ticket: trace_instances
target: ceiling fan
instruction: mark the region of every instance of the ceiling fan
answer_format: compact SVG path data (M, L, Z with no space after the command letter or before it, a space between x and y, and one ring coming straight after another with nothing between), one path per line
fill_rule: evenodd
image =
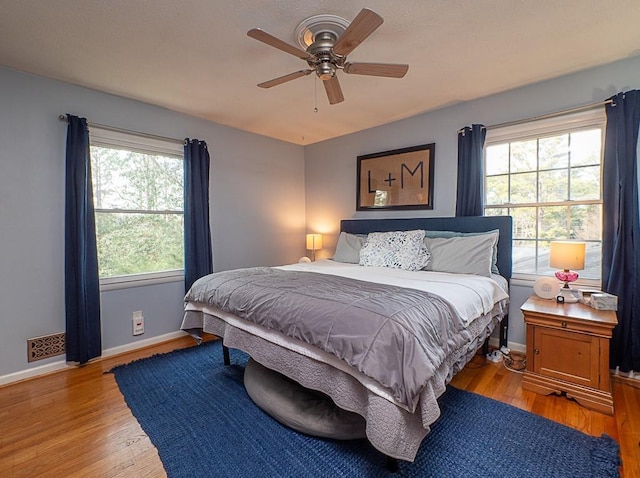
M296 30L296 36L301 49L285 42L258 28L247 31L248 36L306 61L310 68L298 71L258 84L259 87L268 88L308 75L314 72L322 81L331 105L343 102L344 98L336 72L340 69L348 74L365 75L395 78L402 78L408 70L408 65L402 64L348 62L345 58L383 23L383 18L371 10L363 8L351 23L340 17L332 15L316 15L300 22Z

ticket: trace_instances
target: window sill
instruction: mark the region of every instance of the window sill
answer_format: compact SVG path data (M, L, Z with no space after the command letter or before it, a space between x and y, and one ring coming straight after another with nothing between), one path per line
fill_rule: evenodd
M180 270L166 271L152 273L138 274L106 278L100 280L100 292L107 291L154 285L166 283L180 282L184 282L184 271Z
M552 277L550 276L540 276L524 274L514 274L510 281L510 285L524 287L533 287L535 283L539 278L546 277ZM577 281L570 284L574 288L594 289L601 290L601 284L600 280L592 279L580 279Z

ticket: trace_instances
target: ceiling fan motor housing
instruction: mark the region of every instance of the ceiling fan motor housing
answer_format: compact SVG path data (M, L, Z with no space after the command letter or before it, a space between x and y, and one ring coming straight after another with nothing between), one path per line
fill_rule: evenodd
M312 57L306 61L315 71L317 76L322 80L330 80L335 76L336 68L344 63L344 58L335 54L332 49L337 39L335 33L328 31L321 31L314 35L312 44L306 50Z

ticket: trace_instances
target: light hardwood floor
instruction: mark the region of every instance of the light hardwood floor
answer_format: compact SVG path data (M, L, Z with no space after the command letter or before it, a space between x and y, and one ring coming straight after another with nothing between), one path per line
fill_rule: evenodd
M42 377L0 387L0 477L154 477L166 476L156 450L127 407L112 374L104 373L116 365L147 356L193 345L192 338L186 337L126 354L100 360L82 367L58 372ZM487 396L546 417L593 435L608 434L620 443L623 462L623 476L629 478L640 477L640 389L617 381L612 384L616 415L611 417L586 409L563 397L545 396L522 390L520 374L508 370L500 363L490 363L479 355L451 382L454 386Z

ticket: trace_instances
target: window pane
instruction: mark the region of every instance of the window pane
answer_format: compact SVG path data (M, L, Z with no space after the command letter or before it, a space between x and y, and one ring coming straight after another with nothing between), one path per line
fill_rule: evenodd
M580 277L586 279L599 280L601 267L601 242L587 242L585 254L585 269L578 271ZM538 255L537 264L538 264L537 275L553 276L557 270L549 265L549 255L550 241L538 241Z
M601 141L602 133L600 129L595 129L591 130L571 133L570 138L571 166L588 165L600 164L601 152Z
M535 171L537 168L537 140L530 140L528 141L524 141L511 143L511 172Z
M154 272L179 269L183 269L183 214L129 214L96 212L96 227L99 267L99 274L101 278L132 274Z
M182 159L102 147L91 147L92 165L92 174L95 208L102 209L155 210L166 210L183 211L183 163Z
M596 200L600 199L600 166L591 166L587 167L571 168L571 200Z
M568 188L568 170L563 170L541 171L539 174L539 189L540 195L539 202L543 203L548 202L559 202L567 200L569 195Z
M511 193L510 198L510 202L514 204L525 203L533 203L537 202L537 173L533 172L534 173L511 174L511 185L510 189Z
M509 199L508 191L509 177L508 175L503 175L499 176L486 177L486 183L485 196L486 194L485 204L498 205L507 203Z
M556 271L556 269L551 268L549 265L550 245L550 241L538 241L537 246L538 246L537 251L538 255L537 260L537 274L547 276L553 276Z
M602 221L602 204L595 204L593 205L578 205L569 207L570 219L570 239L596 241L601 241Z
M563 135L546 138L541 138L539 141L539 169L565 168L568 166L568 155L569 137L568 133Z
M486 175L488 176L498 174L504 174L509 172L509 143L503 144L488 146L485 153L486 163Z
M510 209L510 214L513 218L513 237L517 239L536 239L536 207L522 207L520 208L514 208Z
M539 233L538 237L542 239L555 240L563 240L570 239L568 236L567 213L568 209L566 206L548 206L539 208Z
M531 241L513 240L513 251L512 255L513 261L513 270L522 273L536 274L536 269L535 255L536 253L536 245L535 241Z
M587 279L592 279L597 280L601 279L602 242L595 242L593 243L587 242L585 253L585 270L579 271L580 277Z

